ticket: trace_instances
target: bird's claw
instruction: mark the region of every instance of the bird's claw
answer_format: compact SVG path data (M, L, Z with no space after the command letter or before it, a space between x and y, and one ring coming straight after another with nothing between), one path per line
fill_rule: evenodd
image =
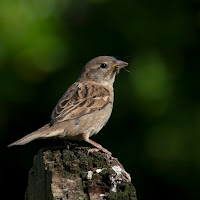
M110 152L106 149L105 148L101 149L96 148L92 148L88 150L88 155L91 153L95 152L99 152L100 150L104 152L105 154L106 152L106 155L110 158L112 158L112 153Z
M99 152L99 149L97 148L92 148L88 150L88 155L91 153L95 152Z

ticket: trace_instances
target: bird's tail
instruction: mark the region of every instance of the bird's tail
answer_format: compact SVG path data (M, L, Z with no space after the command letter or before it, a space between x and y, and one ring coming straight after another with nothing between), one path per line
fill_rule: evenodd
M7 146L9 147L17 145L23 145L28 143L36 139L45 138L43 137L48 137L48 133L51 133L52 131L50 125L51 124L46 124L46 125L39 129L29 134L9 145Z

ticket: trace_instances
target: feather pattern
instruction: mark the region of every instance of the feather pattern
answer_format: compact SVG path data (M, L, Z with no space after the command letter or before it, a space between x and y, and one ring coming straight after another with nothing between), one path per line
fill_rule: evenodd
M70 87L59 101L53 111L51 117L51 125L62 122L68 120L75 119L81 117L81 116L89 114L97 110L101 110L102 109L109 103L111 103L111 99L109 90L108 90L104 87L92 82L86 82L80 85L76 83L75 83Z

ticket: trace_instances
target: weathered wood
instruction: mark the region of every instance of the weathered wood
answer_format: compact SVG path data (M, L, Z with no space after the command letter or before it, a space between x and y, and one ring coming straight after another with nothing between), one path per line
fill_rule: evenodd
M29 173L29 177L28 186L25 197L26 200L98 200L105 199L116 200L136 200L136 191L132 184L130 175L125 171L123 167L116 158L109 158L105 153L97 152L88 154L89 147L77 147L72 150L68 150L60 148L54 149L41 149L34 158L33 166Z

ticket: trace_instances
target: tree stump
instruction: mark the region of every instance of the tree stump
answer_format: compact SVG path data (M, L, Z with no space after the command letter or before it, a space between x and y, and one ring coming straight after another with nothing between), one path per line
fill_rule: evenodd
M131 178L117 159L118 158L109 157L105 153L99 152L95 152L88 154L89 147L77 147L71 150L68 150L60 148L48 149L41 149L34 158L33 166L29 173L29 178L28 185L25 197L26 200L101 200L105 199L114 200L136 200L136 192L134 187L131 182Z

